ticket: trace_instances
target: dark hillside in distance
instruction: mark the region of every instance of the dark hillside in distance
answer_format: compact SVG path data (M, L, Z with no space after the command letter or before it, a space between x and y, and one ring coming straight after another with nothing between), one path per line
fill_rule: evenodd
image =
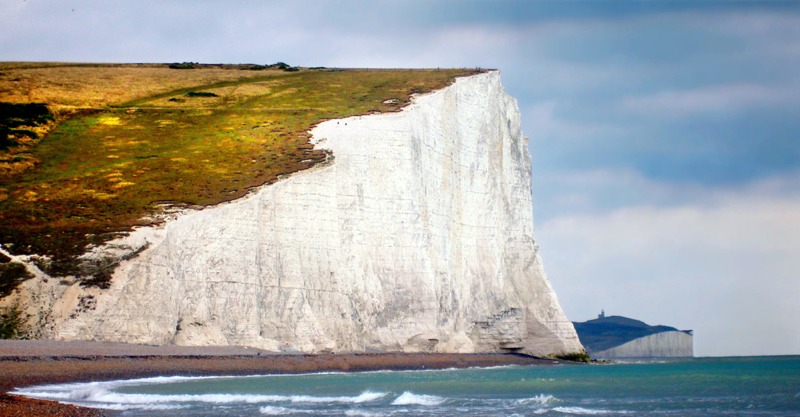
M619 346L636 339L659 333L679 330L673 327L661 325L651 326L641 321L621 316L606 316L601 313L598 318L584 322L572 322L576 330L582 343L589 353L604 351ZM683 331L684 333L691 334L691 331Z

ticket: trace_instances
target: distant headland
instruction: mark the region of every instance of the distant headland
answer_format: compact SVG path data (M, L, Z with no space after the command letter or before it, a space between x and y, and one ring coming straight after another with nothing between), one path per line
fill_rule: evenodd
M679 330L673 327L661 325L651 326L641 321L621 316L606 316L603 310L597 318L584 322L573 322L581 342L593 359L646 358L693 357L693 330Z

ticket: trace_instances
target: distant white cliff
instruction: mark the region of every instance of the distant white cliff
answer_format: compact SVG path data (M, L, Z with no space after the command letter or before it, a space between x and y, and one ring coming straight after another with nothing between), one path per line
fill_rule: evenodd
M419 97L402 112L326 121L312 131L316 146L332 151L333 161L262 188L240 200L178 216L161 228L142 228L116 244L133 250L148 244L138 256L120 265L108 290L67 285L56 280L27 280L18 296L29 313L37 317L41 337L74 340L92 340L152 344L207 345L243 345L278 351L522 352L539 356L583 351L572 324L566 318L545 275L533 235L530 162L526 139L521 135L517 102L502 89L498 71L459 79L450 87Z
M607 316L603 310L597 318L589 321L573 323L579 337L591 358L596 359L648 358L693 357L693 332L689 330L679 330L673 327L662 325L651 326L641 321L622 316Z
M662 358L693 357L693 335L689 333L681 331L668 331L654 334L632 340L619 346L602 351L592 353L592 358L601 359L646 358Z

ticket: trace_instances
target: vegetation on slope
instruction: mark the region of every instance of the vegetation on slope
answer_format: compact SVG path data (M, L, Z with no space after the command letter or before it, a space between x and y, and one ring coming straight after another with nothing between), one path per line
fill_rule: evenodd
M192 65L191 70L174 70L165 65L23 65L0 64L0 103L45 103L56 121L26 147L0 150L0 243L14 254L39 254L50 259L39 264L53 275L86 275L75 258L93 244L102 244L137 225L150 224L165 206L212 205L243 196L251 188L276 181L281 176L307 168L326 159L326 155L308 143L308 130L323 120L377 112L395 111L409 103L410 95L442 88L459 76L475 73L469 70L307 70L293 71L259 68Z
M25 335L25 327L22 313L17 305L14 305L7 308L0 309L0 339L12 339L23 338Z
M1 253L0 254L0 299L10 294L12 290L22 282L32 277L23 264L13 261L8 257Z
M9 148L23 146L28 142L38 139L40 135L35 129L50 124L54 120L52 114L43 103L27 103L23 104L5 103L0 102L0 151L8 151Z

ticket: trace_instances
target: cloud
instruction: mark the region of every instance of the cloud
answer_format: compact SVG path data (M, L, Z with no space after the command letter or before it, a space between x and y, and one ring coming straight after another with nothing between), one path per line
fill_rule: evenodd
M696 113L707 112L738 112L752 107L769 106L781 106L800 103L800 87L782 85L778 86L751 84L729 84L725 85L707 86L693 89L661 92L651 95L628 97L621 99L620 107L625 111L641 114L650 114L662 117L682 117Z
M795 178L772 178L735 190L721 192L710 190L707 198L673 206L662 207L647 205L623 207L606 212L558 216L538 225L537 233L549 276L570 319L581 321L591 318L603 308L609 313L629 316L650 322L695 329L696 354L702 355L800 354L800 332L795 323L800 314L800 275L800 202L800 182ZM784 194L788 189L796 192Z
M711 19L706 16L689 16L694 20L694 24L701 25L741 36L746 39L753 40L759 42L764 39L774 40L778 39L791 40L800 36L800 17L795 13L786 13L782 11L778 11L751 13L738 11L718 14Z
M403 33L401 38L393 36L376 36L357 29L345 34L332 32L321 37L330 39L328 47L334 52L329 55L326 65L352 67L474 67L479 66L495 68L503 55L512 55L514 50L512 39L513 34L502 30L491 30L483 26L475 25L454 25L441 28Z
M535 140L558 140L562 141L587 140L598 140L624 134L628 131L624 127L617 124L596 122L590 122L570 121L568 111L559 111L559 104L554 101L545 101L528 106L523 111L523 117L528 121L526 131L530 131Z
M13 17L21 12L25 9L28 4L26 1L12 1L7 0L3 1L0 1L0 11L3 15Z
M536 220L547 221L555 217L559 217L590 213L599 214L634 206L672 206L685 204L708 198L708 188L690 183L656 181L633 169L617 167L542 173L536 170L536 164L534 159L534 198Z
M534 163L533 179L538 187L534 187L534 202L545 202L551 216L539 217L537 212L537 219L548 220L554 216L574 215L588 213L607 213L627 207L646 206L673 207L691 204L706 206L723 205L730 199L735 200L743 195L759 199L792 196L800 196L800 170L785 172L779 175L768 176L744 183L735 183L724 186L709 187L690 181L675 181L655 180L633 169L616 167L556 172L538 172Z

